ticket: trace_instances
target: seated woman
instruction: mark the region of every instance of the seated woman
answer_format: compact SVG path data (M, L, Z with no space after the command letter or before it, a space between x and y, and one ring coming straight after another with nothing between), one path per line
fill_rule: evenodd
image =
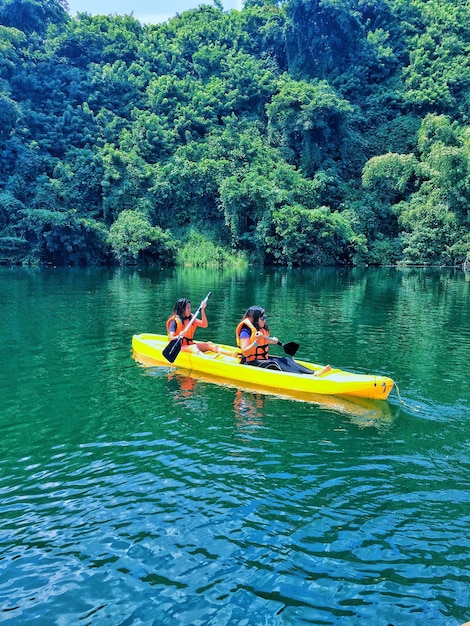
M285 357L269 356L269 345L279 343L278 337L270 337L265 310L258 305L254 305L246 311L243 318L238 325L236 331L236 339L240 352L240 357L241 363L249 365L290 372L314 375L324 374L332 368L328 365L317 373L297 363L291 357Z
M205 310L207 302L203 301L201 304L201 319L196 319L190 324L192 317L190 300L185 298L181 298L176 301L171 314L166 323L167 332L169 341L182 337L181 350L192 352L196 354L201 354L208 351L235 357L234 351L227 351L211 341L203 342L194 340L194 335L197 327L208 328L208 322Z

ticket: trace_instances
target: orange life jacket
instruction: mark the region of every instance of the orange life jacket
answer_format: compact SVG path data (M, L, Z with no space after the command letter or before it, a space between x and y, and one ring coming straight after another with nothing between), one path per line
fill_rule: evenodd
M269 336L268 330L264 329L257 330L249 319L245 317L238 325L236 329L236 337L237 345L240 349L241 352L241 347L239 333L245 325L250 331L250 343L256 340L258 344L257 346L253 346L248 353L241 353L241 354L242 362L251 362L257 360L266 360L268 357L268 348L269 344L267 339ZM261 332L262 335L256 337L256 332Z
M166 327L169 341L170 339L170 332L169 328L172 321L175 321L176 325L176 330L173 334L178 335L185 329L188 324L190 320L187 320L183 323L180 317L176 315L172 315L166 322ZM187 334L182 339L182 345L189 345L194 343L193 339L196 328L195 324L193 323L187 332Z

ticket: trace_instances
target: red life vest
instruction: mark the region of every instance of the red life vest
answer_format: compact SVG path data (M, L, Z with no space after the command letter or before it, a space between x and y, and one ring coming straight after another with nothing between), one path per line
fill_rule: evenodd
M173 320L176 324L176 330L174 333L176 336L180 334L189 323L189 319L184 321L184 324L180 317L176 315L172 315L166 322L166 327L169 341L170 339L170 325ZM193 338L195 333L196 327L193 323L187 332L187 334L182 339L182 345L189 345L194 343Z
M241 349L240 339L239 334L244 326L250 330L250 343L256 340L258 345L251 348L247 354L246 350L241 356L245 362L251 362L257 360L266 360L268 357L268 348L269 344L268 340L269 334L267 330L263 328L258 331L249 319L245 317L238 325L236 329L236 336L237 346ZM262 336L256 336L256 332L261 332Z

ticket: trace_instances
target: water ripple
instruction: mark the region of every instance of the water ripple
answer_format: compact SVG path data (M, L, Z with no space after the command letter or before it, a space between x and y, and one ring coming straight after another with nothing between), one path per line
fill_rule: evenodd
M321 282L319 273L244 279L221 284L227 297L221 332L232 323L234 303L261 299L284 313L272 322L288 337L296 311L307 309L303 358L325 359L357 371L366 366L397 377L404 403L394 394L385 409L334 402L302 403L190 379L169 368L140 369L130 357L130 337L136 326L151 327L155 320L154 279L161 292L173 297L174 279L106 274L104 280L82 277L86 287L77 299L76 277L54 283L61 293L57 300L40 280L38 295L30 284L4 321L16 350L5 344L10 376L3 388L0 449L0 622L46 626L76 624L236 626L266 624L277 626L307 624L398 626L457 626L470 618L469 453L468 391L464 377L468 355L468 303L460 281L436 277L437 290L417 291L414 275L371 278L374 272L340 277L333 293ZM455 303L453 315L460 320L459 336L438 296L443 287ZM47 325L29 326L30 310L43 308ZM223 279L216 274L200 286L209 289ZM441 354L448 355L450 365L442 377ZM284 289L285 280L296 280L302 289ZM51 302L60 314L50 320ZM272 279L275 290L263 291Z

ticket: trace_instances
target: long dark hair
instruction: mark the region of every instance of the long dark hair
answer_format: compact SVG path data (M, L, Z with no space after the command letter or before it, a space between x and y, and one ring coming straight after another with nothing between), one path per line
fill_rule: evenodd
M265 309L258 305L254 305L249 307L245 313L243 319L247 318L250 319L254 327L258 330L260 330L259 323L260 318L265 315ZM265 320L264 328L269 332L269 328Z
M171 315L177 315L183 321L186 319L185 314L185 310L187 305L190 304L190 300L185 298L181 298L176 301L172 311Z

